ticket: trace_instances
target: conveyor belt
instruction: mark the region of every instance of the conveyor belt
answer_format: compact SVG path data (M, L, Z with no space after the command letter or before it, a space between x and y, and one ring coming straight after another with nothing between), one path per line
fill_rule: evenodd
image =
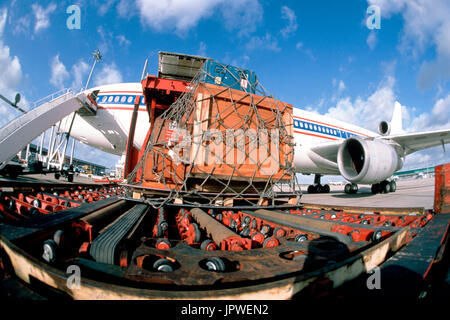
M93 241L90 247L90 255L98 262L112 264L115 262L115 251L117 246L120 242L129 232L141 217L147 212L148 206L145 204L138 204L130 209L114 222Z

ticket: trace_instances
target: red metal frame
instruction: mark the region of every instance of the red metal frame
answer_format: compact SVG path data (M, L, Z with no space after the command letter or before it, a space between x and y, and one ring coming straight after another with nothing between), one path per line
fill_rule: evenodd
M141 82L147 110L149 115L150 129L147 133L141 150L137 150L134 145L135 122L132 121L128 137L124 173L124 177L127 177L128 175L134 168L143 155L145 150L145 146L148 144L155 119L156 110L165 110L169 108L171 104L175 102L182 93L186 92L189 83L184 81L159 78L155 76L149 75L143 80ZM142 171L141 169L136 175L137 183ZM136 118L137 114L136 104L135 105ZM137 105L138 108L139 103Z

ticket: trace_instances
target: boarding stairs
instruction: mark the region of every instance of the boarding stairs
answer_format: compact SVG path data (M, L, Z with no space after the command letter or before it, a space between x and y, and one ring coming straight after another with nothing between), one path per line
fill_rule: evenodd
M2 128L0 128L0 169L2 169L16 154L22 150L32 141L48 129L69 115L75 112L84 116L90 116L96 114L97 107L94 100L90 99L87 94L83 91L76 93L70 89L64 89L53 94L38 101L30 111L17 118Z

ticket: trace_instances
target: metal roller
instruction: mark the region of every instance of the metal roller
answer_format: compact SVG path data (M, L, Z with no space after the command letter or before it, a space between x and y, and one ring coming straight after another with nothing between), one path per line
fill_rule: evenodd
M192 216L197 222L201 228L203 228L209 236L213 239L216 244L220 247L222 242L223 241L229 238L236 237L241 237L231 230L226 227L218 221L210 216L202 210L198 208L191 209Z

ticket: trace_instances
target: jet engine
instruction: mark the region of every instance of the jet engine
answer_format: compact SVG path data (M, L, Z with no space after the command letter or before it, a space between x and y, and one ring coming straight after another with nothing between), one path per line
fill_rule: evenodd
M378 130L381 135L389 135L391 131L391 126L390 122L385 121L381 121L378 127Z
M398 154L393 146L381 140L365 140L359 137L352 137L345 140L340 147L338 153L338 167L341 174L344 178L353 183L370 184L378 183L388 178L403 166L403 160Z

